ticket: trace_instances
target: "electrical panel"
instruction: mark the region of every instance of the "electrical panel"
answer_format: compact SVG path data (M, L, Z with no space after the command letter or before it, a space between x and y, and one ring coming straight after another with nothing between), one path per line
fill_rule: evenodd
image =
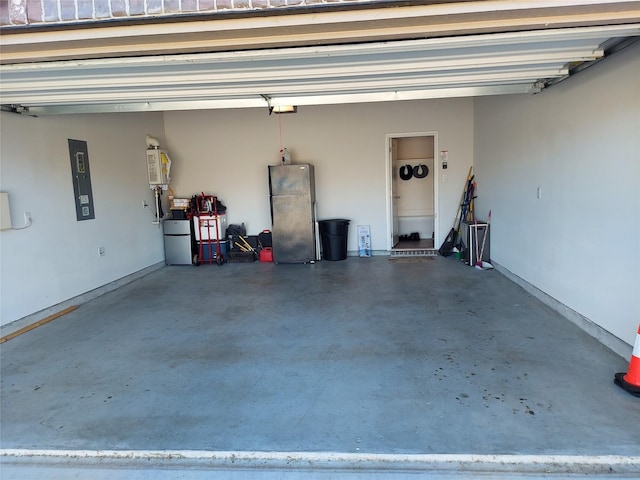
M87 141L68 139L71 167L77 218L78 221L86 220L95 218L94 204L93 200L91 182Z

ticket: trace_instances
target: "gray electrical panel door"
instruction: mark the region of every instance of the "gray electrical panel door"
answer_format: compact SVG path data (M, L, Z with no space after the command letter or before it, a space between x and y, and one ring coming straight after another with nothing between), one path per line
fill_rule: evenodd
M77 221L81 221L95 218L94 204L92 194L91 181L89 163L87 141L68 139L73 184L75 200Z

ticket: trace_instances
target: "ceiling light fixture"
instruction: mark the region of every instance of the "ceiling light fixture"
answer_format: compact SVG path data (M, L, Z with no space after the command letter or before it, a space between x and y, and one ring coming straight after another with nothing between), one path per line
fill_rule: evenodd
M297 106L291 105L283 105L273 106L271 103L271 97L267 95L261 94L261 96L267 103L269 114L270 115L273 113L279 114L292 113L297 113Z
M269 108L271 113L282 114L293 113L297 113L297 106L291 105L283 105L279 106L275 106Z

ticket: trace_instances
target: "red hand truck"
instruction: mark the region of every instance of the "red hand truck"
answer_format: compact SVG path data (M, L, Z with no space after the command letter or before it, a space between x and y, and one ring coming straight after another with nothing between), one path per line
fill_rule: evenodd
M196 196L196 214L194 217L196 220L196 239L198 242L198 262L201 266L204 262L211 264L215 261L219 266L223 265L225 259L222 253L220 243L219 219L217 208L217 197L203 194ZM212 246L215 242L215 254ZM208 253L206 261L204 253ZM215 237L211 236L215 232Z

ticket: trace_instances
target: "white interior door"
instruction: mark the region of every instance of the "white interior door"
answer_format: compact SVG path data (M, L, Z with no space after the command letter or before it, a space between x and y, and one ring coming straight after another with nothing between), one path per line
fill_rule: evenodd
M389 196L388 200L389 250L393 249L398 243L400 235L420 231L420 238L434 238L434 245L439 240L438 223L438 163L435 158L438 147L437 132L399 134L387 136L387 159ZM413 178L409 180L401 180L399 174L399 168L405 164L412 166L423 165L428 167L428 178Z
M393 248L399 242L399 227L398 204L399 197L397 192L398 188L397 181L398 183L398 178L397 169L395 168L397 152L397 139L392 138L389 147L390 164L391 188L390 194L391 214L391 244L390 248Z

